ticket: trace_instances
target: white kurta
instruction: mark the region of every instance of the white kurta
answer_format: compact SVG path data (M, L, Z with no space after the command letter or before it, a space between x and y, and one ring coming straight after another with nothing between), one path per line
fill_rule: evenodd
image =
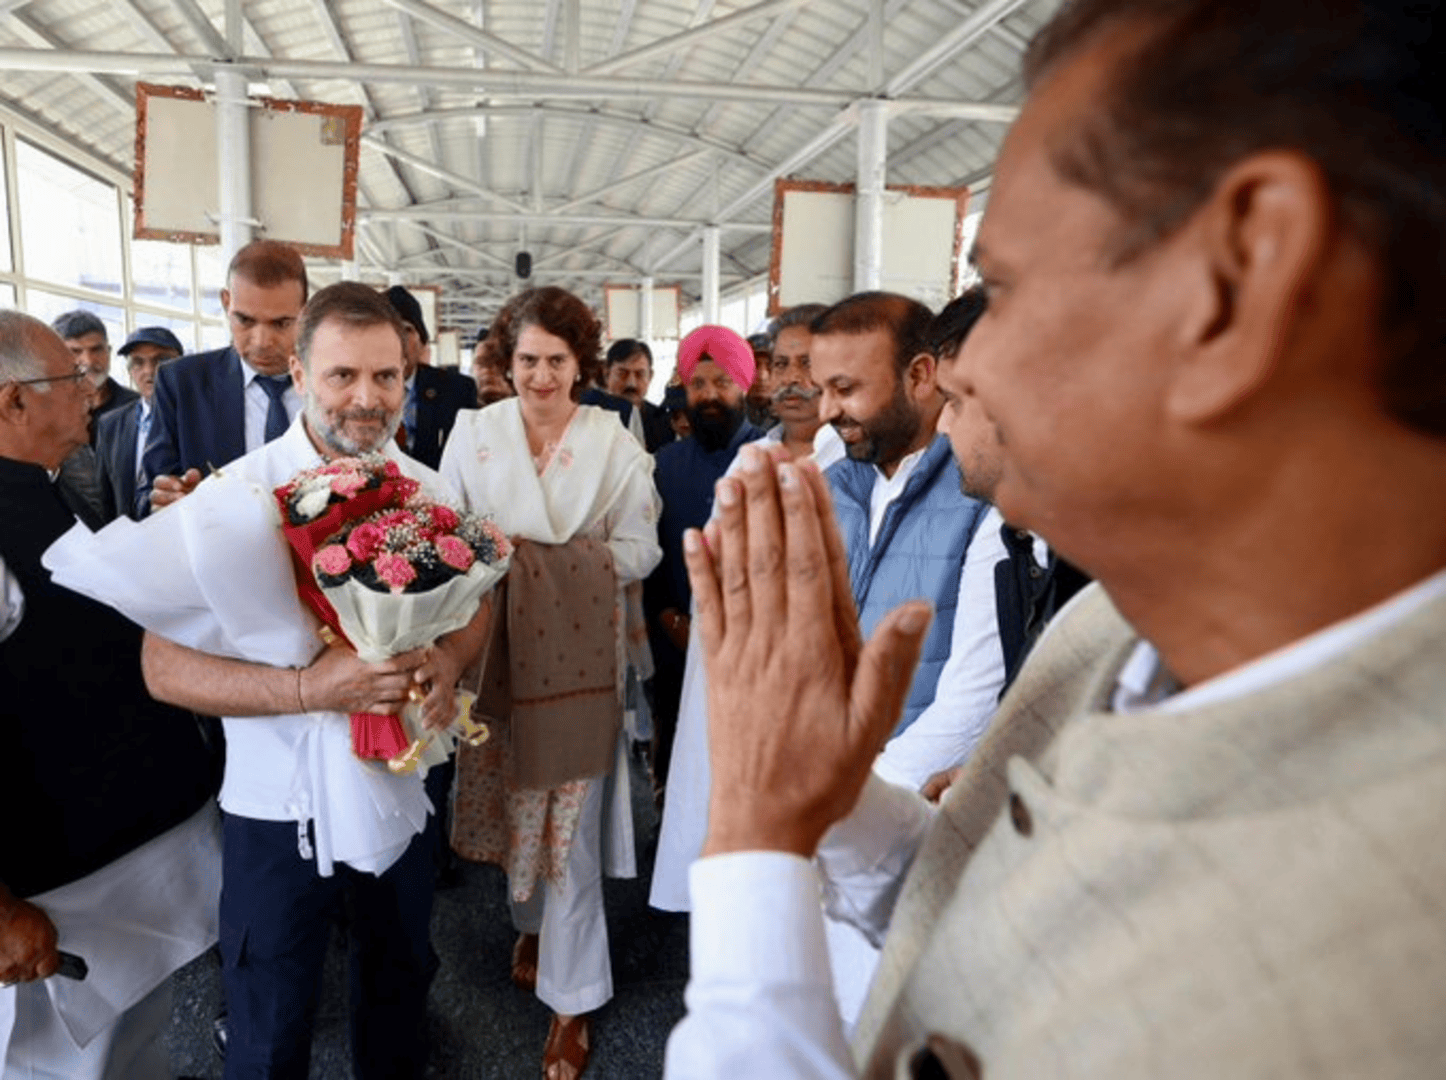
M1446 571L1376 607L1162 701L1159 654L1141 640L1127 661L1090 660L1080 684L1114 677L1111 712L1041 717L1029 702L1061 703L1037 675L1091 654L1085 635L1039 644L1011 701L1012 720L1057 731L1047 752L1054 779L1020 756L997 762L1028 812L1026 830L1005 810L983 837L966 832L956 811L981 787L1005 777L976 773L950 794L938 821L918 796L871 776L854 811L824 838L817 863L779 852L743 852L704 859L693 865L692 970L685 1017L669 1039L666 1077L790 1076L822 1079L905 1074L910 1031L949 1033L961 1016L993 1042L970 1039L989 1074L1033 1076L1423 1076L1422 1060L1440 1063L1440 948L1412 950L1411 938L1442 939L1440 846L1420 843L1441 820L1440 692L1421 688L1441 667L1417 642L1439 642ZM870 932L913 941L875 1006L862 1065L851 1058L831 1003L819 909L821 876L830 911L855 918ZM957 879L916 866L904 903L896 908L905 869L929 845L961 862ZM1308 703L1313 684L1326 684L1322 700L1348 702L1340 716L1320 716ZM907 926L909 904L938 910L932 922ZM1383 702L1369 722L1356 722L1370 700ZM920 978L930 993L900 993ZM1056 935L1047 945L1036 936L1045 925ZM1040 869L1059 857L1068 872ZM1099 607L1093 589L1076 598ZM1071 608L1054 625L1067 631Z
M442 475L462 493L466 509L489 516L511 537L555 546L583 536L605 542L613 558L621 603L623 587L644 577L662 557L657 540L658 499L652 480L652 461L610 412L580 405L540 475L530 451L518 400L508 399L474 413L459 413L441 462ZM560 888L539 880L529 901L513 902L513 918L520 931L540 934L537 996L559 1014L580 1014L596 1009L611 997L612 987L600 875L633 876L635 861L626 752L620 735L611 783L589 783L567 860L566 879Z
M66 1046L66 1035L76 1048L85 1048L104 1033L125 1012L167 980L172 973L209 948L218 939L218 910L221 879L220 828L214 804L210 800L187 820L84 877L28 899L55 924L60 948L84 958L89 970L84 981L55 976L43 981L0 989L0 1072L4 1071L16 1019L18 994L43 994L49 1001L32 1006L51 1009L63 1028L41 1046L27 1045L27 1051L46 1053L52 1065L82 1057ZM106 1064L103 1057L85 1063L99 1067Z
M543 472L539 475L529 448L518 399L509 398L478 411L459 413L440 464L441 477L461 494L465 509L490 517L508 536L544 544L562 544L583 535L606 543L612 556L619 589L646 576L662 557L657 539L658 497L652 479L652 460L609 411L580 405ZM611 876L633 876L635 860L627 770L615 770L611 799L605 810L604 850L609 857L605 870Z
M176 642L212 654L283 667L306 667L320 650L319 622L297 597L290 550L279 529L280 517L271 491L300 471L323 464L299 416L284 435L232 463L180 502L137 523L123 517L92 536L79 525L49 549L44 560L58 582L115 607L147 629ZM259 820L298 822L298 848L310 858L304 823L313 821L318 873L329 877L337 861L376 875L386 871L425 824L430 805L419 776L393 776L381 763L360 761L352 754L349 718L340 712L315 712L261 717L225 717L227 760L220 802L226 812ZM403 454L390 442L383 452L437 500L457 501L439 474Z

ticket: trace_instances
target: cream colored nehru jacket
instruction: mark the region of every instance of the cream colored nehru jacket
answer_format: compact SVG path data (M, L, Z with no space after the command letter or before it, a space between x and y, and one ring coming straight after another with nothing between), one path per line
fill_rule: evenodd
M1101 591L1095 590L1056 627L1009 694L992 731L946 801L905 885L854 1048L865 1076L912 1076L909 1064L930 1034L948 1040L950 1074L1033 1080L1054 1077L1282 1078L1446 1076L1446 601L1434 600L1333 662L1255 693L1170 714L1108 712L1118 673L1137 640Z

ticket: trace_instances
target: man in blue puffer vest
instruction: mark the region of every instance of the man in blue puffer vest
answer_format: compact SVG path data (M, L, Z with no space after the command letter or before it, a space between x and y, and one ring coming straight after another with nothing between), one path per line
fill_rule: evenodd
M932 313L923 305L899 294L861 293L836 304L813 321L812 371L821 391L820 416L842 436L848 457L827 469L839 527L847 549L852 589L866 638L883 615L905 600L922 597L933 602L936 614L901 719L875 769L888 780L919 788L934 771L962 763L982 735L995 708L1004 677L994 593L994 565L1005 557L997 517L988 505L962 494L960 473L946 438L934 432L943 405L929 335Z
M1005 673L995 595L995 565L1006 559L999 516L988 504L962 494L960 472L947 438L934 432L945 401L937 385L929 308L904 296L877 292L854 295L814 319L810 352L813 381L821 388L820 415L843 439L847 456L824 471L832 492L837 523L847 550L851 586L865 638L887 612L908 599L927 598L936 609L898 726L874 764L874 771L890 782L920 789L932 775L963 763L982 738L995 712ZM846 1025L852 1026L877 964L878 950L851 926L829 918L825 927L836 999Z

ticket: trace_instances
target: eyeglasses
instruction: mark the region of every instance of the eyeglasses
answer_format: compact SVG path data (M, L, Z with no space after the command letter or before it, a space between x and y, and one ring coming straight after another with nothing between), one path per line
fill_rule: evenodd
M75 371L68 375L5 380L16 385L25 385L45 383L76 382L89 378L91 371L86 365L77 365Z

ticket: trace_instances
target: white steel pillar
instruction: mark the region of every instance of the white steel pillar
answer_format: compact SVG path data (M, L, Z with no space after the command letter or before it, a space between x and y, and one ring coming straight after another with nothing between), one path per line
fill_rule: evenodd
M228 261L242 247L251 241L253 224L247 81L245 73L219 66L215 74L216 88L218 166L219 184L219 227L223 259Z
M883 214L887 165L888 102L881 100L869 100L860 103L857 145L858 153L858 173L856 189L854 259L854 291L878 290L882 283L883 257Z
M639 339L651 347L654 330L654 280L652 276L647 276L642 279L639 295Z
M705 324L718 324L720 309L720 229L716 226L708 226L703 231L702 282L702 299L703 320Z

